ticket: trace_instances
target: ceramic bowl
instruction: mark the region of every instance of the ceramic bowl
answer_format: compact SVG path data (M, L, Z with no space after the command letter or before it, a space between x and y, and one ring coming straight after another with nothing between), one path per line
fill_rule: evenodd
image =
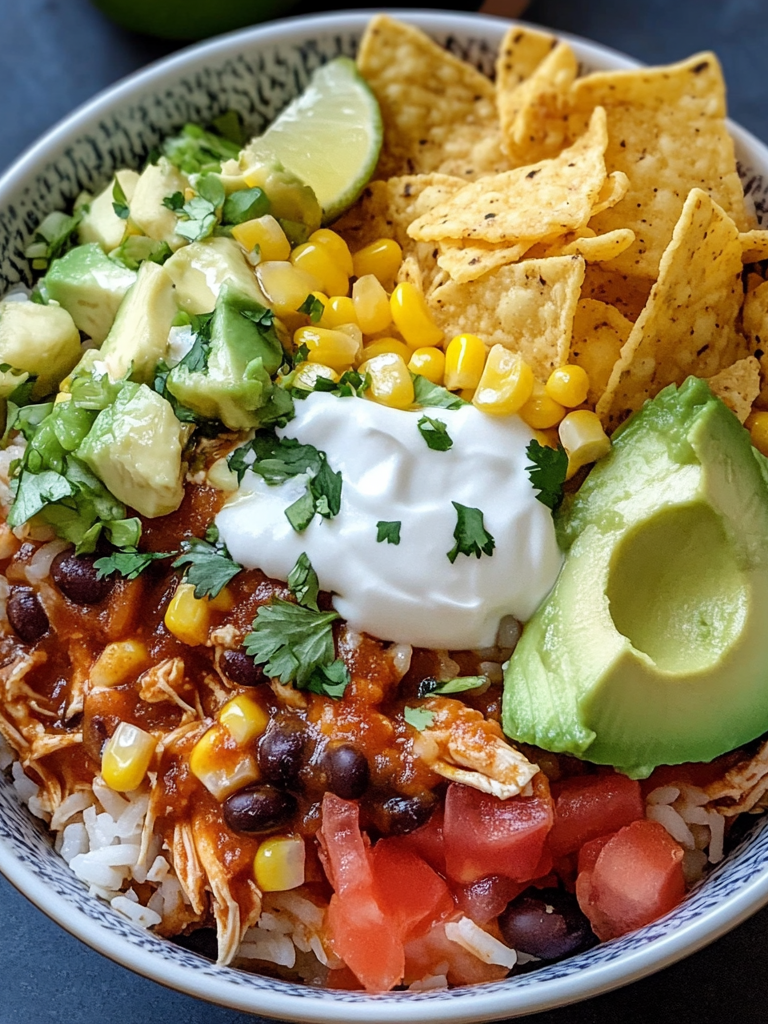
M638 931L556 964L497 983L444 991L391 993L373 997L360 993L319 990L222 967L138 928L89 894L54 851L44 826L21 806L9 781L0 774L0 871L47 915L95 949L134 971L185 992L239 1010L306 1022L478 1021L514 1017L594 996L649 974L709 943L768 902L768 817L758 819L744 839L674 912ZM81 189L102 187L116 167L139 165L152 147L187 120L207 122L230 107L240 111L253 131L261 130L301 88L317 65L339 54L353 55L367 20L367 14L346 13L283 21L219 38L169 58L115 86L65 120L22 157L0 181L0 294L17 282L29 282L29 267L22 253L36 226L50 210L65 208ZM491 73L496 49L509 23L495 18L446 13L402 13L453 52ZM768 150L748 133L732 125L745 187L761 216L768 200ZM632 67L635 61L579 39L570 39L585 70Z

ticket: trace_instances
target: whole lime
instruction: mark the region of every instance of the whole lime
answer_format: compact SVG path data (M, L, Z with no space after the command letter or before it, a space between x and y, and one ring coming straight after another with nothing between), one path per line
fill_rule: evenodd
M120 25L130 30L169 39L188 40L201 39L258 22L287 13L297 0L197 0L91 0L95 5Z

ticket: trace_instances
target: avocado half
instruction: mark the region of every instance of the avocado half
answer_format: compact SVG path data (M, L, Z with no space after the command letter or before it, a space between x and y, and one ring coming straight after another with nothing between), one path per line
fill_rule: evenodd
M657 765L709 760L768 731L768 461L752 447L748 432L702 380L690 377L681 387L669 386L614 434L612 452L598 464L557 516L558 536L567 556L555 587L527 625L505 673L503 726L511 738L614 767L635 778L646 777Z

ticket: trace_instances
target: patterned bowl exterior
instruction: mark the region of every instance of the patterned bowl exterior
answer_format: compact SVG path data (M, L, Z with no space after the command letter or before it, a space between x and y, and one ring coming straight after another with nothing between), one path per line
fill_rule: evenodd
M378 996L315 989L221 967L139 928L88 893L54 851L47 830L20 805L10 781L0 774L0 868L10 881L48 915L93 948L141 974L188 993L237 1009L292 1020L327 1022L475 1021L514 1017L590 997L646 975L703 946L740 922L768 901L768 818L760 818L723 863L672 913L649 926L560 963L493 984L443 991L390 993ZM339 54L353 55L368 15L344 13L313 18L291 19L227 36L178 54L117 85L72 115L23 156L0 181L0 290L31 277L22 251L40 220L51 210L64 208L83 189L102 185L119 165L138 166L152 146L187 120L205 121L230 108L240 111L253 131L261 130L305 84L314 67ZM476 15L402 12L401 16L425 29L453 52L491 74L495 50L509 23ZM768 149L739 127L732 126L745 187L761 218L768 204ZM635 66L631 59L579 39L571 39L585 70Z

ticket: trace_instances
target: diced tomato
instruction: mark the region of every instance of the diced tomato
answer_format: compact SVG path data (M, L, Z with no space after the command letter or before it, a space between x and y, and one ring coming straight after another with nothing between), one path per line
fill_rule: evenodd
M387 918L395 922L402 940L426 932L434 922L453 913L456 908L446 882L420 857L414 853L400 838L381 839L371 850L371 862L377 901Z
M326 793L323 800L320 838L329 872L329 879L335 891L329 904L328 921L333 948L369 992L387 991L401 982L404 971L404 949L396 924L382 910L377 901L369 852L365 845L359 825L359 809L357 804Z
M580 907L588 918L595 933L601 940L617 937L649 923L674 908L684 896L685 884L682 867L683 851L659 823L640 819L621 829L611 837L603 837L583 847L580 856L576 892Z
M411 848L437 872L446 875L444 838L443 831L444 819L442 807L438 807L426 824L412 832L398 838L404 844Z
M548 846L556 860L579 850L583 844L600 836L612 833L644 816L644 806L639 782L614 772L606 774L574 777L552 785L552 793L555 804L554 823L548 839Z
M540 771L533 779L533 796L525 797L520 795L504 800L458 784L450 784L446 795L444 821L444 837L447 875L456 882L469 883L492 874L499 874L517 881L528 881L549 871L552 867L541 864L545 841L553 820L553 807L547 778Z
M446 974L448 982L453 985L477 984L499 980L507 975L508 969L498 965L488 965L456 943L448 939L445 933L445 922L439 922L423 935L408 942L405 948L406 963L405 984L409 985L428 976L438 974Z
M516 882L507 877L499 875L490 875L465 885L454 885L453 890L459 907L465 915L481 926L496 918L506 907L508 903L528 887L528 882Z

